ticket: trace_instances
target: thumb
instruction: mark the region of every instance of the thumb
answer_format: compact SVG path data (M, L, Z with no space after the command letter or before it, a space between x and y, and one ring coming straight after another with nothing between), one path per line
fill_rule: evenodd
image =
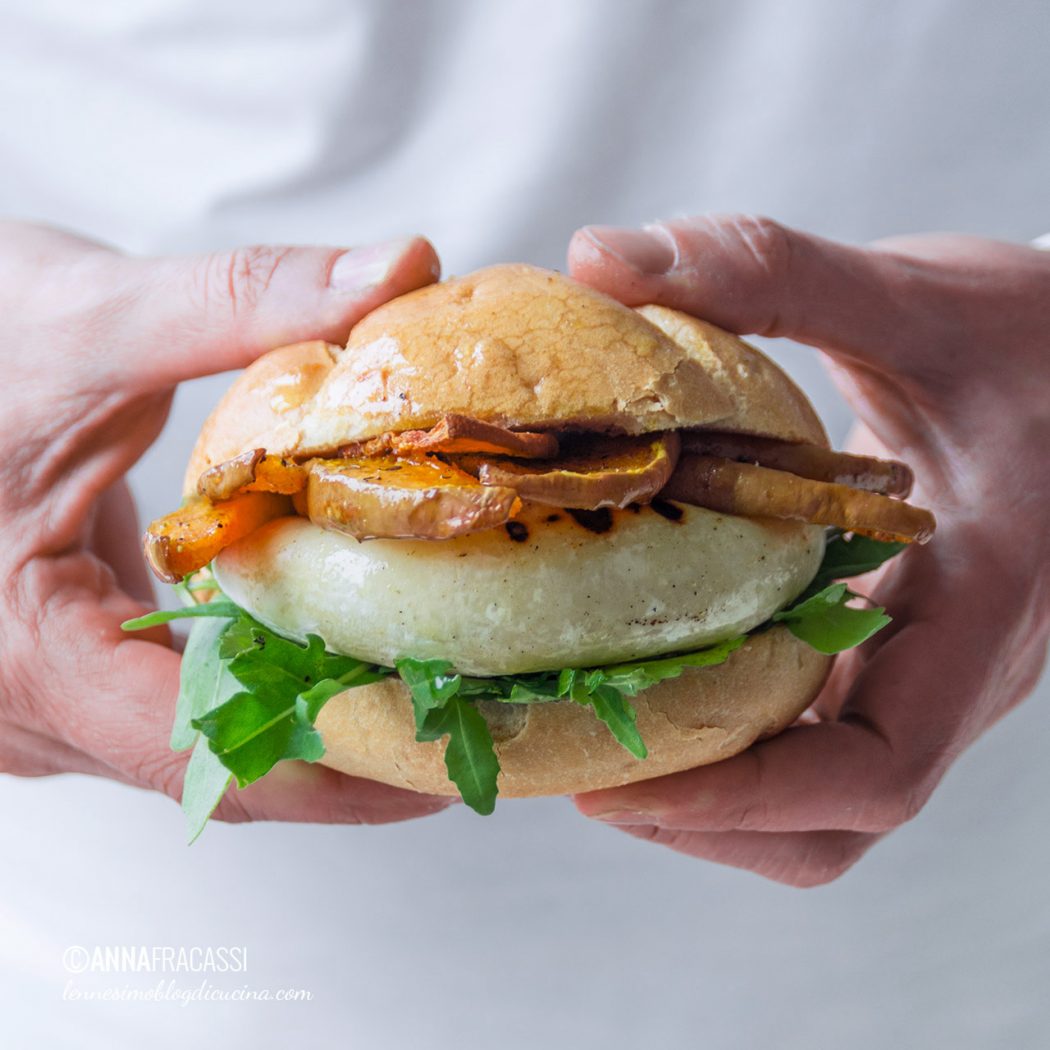
M117 354L111 346L109 360L121 369L124 386L132 376L144 390L158 390L188 379L246 366L259 355L281 344L312 339L344 343L353 324L384 301L437 280L441 267L433 246L420 236L355 248L252 246L196 257L152 260L120 258L130 308L123 314Z
M902 296L908 276L899 258L887 252L845 245L791 229L766 218L747 215L708 215L653 224L637 229L591 225L576 232L569 247L569 269L573 276L631 305L657 303L686 311L737 333L789 337L868 364L901 366L909 355L900 344Z

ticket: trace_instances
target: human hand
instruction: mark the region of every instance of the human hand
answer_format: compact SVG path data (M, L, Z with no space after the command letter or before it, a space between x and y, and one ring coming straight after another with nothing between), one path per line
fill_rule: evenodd
M845 246L748 216L687 218L634 230L592 227L576 232L568 252L571 275L632 305L654 302L686 311L741 334L789 337L824 350L839 385L864 425L860 450L906 460L916 471L916 502L935 510L939 530L928 547L910 549L888 565L870 593L895 621L864 646L840 657L811 714L790 730L722 763L575 798L581 812L693 856L745 868L798 887L825 883L845 872L879 837L916 815L956 756L1033 689L1045 658L1050 612L1050 582L1043 542L1050 513L1050 366L1050 253L972 237L937 235L891 238L864 248Z
M25 776L73 771L100 775L179 796L188 752L174 754L167 745L181 662L165 629L129 637L118 625L154 605L141 553L134 508L122 476L161 432L177 382L246 365L262 352L280 344L312 337L344 342L352 323L381 302L436 279L440 268L433 248L422 238L356 249L258 247L194 258L134 259L58 231L17 223L0 223L0 301L4 323L0 346L4 409L0 430L0 565L4 581L0 632L0 770ZM216 814L221 820L268 819L326 822L384 822L435 812L450 802L299 763L288 763L246 791L230 791Z

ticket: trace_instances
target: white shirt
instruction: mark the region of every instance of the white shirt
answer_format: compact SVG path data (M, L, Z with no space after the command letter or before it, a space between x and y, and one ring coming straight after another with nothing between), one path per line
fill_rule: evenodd
M910 3L551 0L408 2L237 0L33 0L0 14L0 206L9 214L65 225L141 253L185 252L257 241L352 244L420 231L434 239L450 273L505 259L560 266L571 230L587 222L626 223L704 210L749 210L849 241L924 229L955 229L1025 241L1048 226L1048 8L1036 0L1005 5L917 0ZM1050 742L1043 689L962 757L920 818L888 838L838 884L806 894L659 849L579 818L564 799L503 803L484 821L463 808L423 821L381 828L213 826L187 850L177 807L165 798L82 777L0 782L9 858L0 869L0 971L6 1029L28 1046L133 1047L343 1045L366 1047L699 1046L734 1048L1036 1047L1042 1040L1050 927L1044 873L1050 860ZM62 1001L67 945L248 945L249 971L227 984L311 989L312 1003L133 1004ZM182 389L166 433L132 474L144 519L169 510L192 438L227 379L211 379ZM838 441L850 419L809 350L780 345L773 350L814 396Z

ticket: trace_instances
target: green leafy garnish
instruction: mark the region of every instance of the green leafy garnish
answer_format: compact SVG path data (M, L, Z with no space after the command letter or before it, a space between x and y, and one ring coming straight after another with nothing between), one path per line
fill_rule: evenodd
M645 758L648 752L636 726L636 712L628 698L660 681L681 675L688 667L710 666L722 662L747 639L742 636L693 653L604 667L479 678L457 675L448 661L405 659L396 661L396 670L409 688L414 708L418 741L450 735L445 757L449 777L460 790L465 802L480 812L490 812L497 793L496 778L499 769L487 723L469 702L481 700L515 703L533 703L567 699L590 707L621 745L639 760ZM444 715L450 709L455 711L454 718Z
M464 679L453 671L448 661L399 660L394 665L409 689L413 704L417 742L433 741L448 736L444 759L449 778L457 787L465 803L482 815L491 813L495 805L499 767L488 725L476 707L460 695Z
M858 646L891 621L882 607L859 609L845 604L858 596L849 591L843 582L828 587L802 602L775 614L771 620L783 623L797 637L822 653L833 654Z
M875 569L904 550L908 544L900 542L885 542L854 534L848 537L837 529L830 529L827 535L823 559L816 575L796 604L825 589L831 582L862 575Z
M199 734L185 773L181 804L186 824L187 840L191 845L204 829L208 820L224 796L233 780L233 774L223 765L221 760L210 748L207 738Z
M210 749L208 742L191 724L193 720L227 701L239 691L241 685L229 672L220 656L221 637L230 626L231 619L196 619L183 654L180 670L180 686L171 738L171 749L178 751L192 747L193 751L185 774L181 799L189 842L195 841L233 780L231 773Z
M407 659L395 662L396 669L410 691L414 709L416 728L420 730L429 712L443 707L452 697L460 692L463 680L461 676L451 672L452 666L449 662L438 660L423 661Z
M441 707L428 710L417 730L416 739L420 742L433 741L447 735L449 739L445 752L445 762L449 777L456 785L465 803L480 814L487 815L493 811L498 790L497 779L500 768L488 725L476 706L460 696L451 696Z
M612 685L603 681L602 672L598 671L592 681L587 681L588 676L575 673L567 695L573 700L591 707L594 713L609 729L616 740L637 759L647 758L648 751L636 726L637 712L627 698L628 694L620 692Z
M313 762L324 755L324 745L313 723L327 700L349 687L377 681L391 672L359 660L327 652L320 637L309 635L305 647L270 630L242 611L239 617L221 636L218 654L242 689L222 704L193 719L192 725L209 739L211 749L237 778L238 787L245 787L267 773L279 761L292 758Z
M604 669L603 673L610 684L626 695L633 696L643 690L664 680L680 676L687 667L706 667L723 663L733 652L744 644L747 636L741 635L691 653L615 665Z
M122 622L121 629L125 631L137 631L168 623L175 620L191 618L235 618L244 614L243 610L232 601L223 598L200 604L189 605L173 610L159 610Z
M199 732L192 727L191 722L227 700L239 690L239 683L229 672L220 656L221 638L230 626L231 619L198 619L194 624L182 656L180 671L180 691L177 699L170 743L172 750L181 751L194 746Z

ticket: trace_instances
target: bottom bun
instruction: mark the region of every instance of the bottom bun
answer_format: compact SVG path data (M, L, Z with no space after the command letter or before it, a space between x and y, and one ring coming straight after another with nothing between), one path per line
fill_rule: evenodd
M569 700L517 705L485 700L477 704L490 727L500 765L499 794L506 798L574 793L625 784L720 761L789 726L817 696L833 661L794 637L785 627L779 626L753 636L723 664L706 668L688 668L680 678L666 680L639 694L633 701L638 714L637 725L650 755L639 761L622 748L591 710ZM447 775L443 760L445 740L417 744L410 693L399 678L391 678L337 695L326 704L316 722L327 748L321 763L341 772L431 794L458 795Z

